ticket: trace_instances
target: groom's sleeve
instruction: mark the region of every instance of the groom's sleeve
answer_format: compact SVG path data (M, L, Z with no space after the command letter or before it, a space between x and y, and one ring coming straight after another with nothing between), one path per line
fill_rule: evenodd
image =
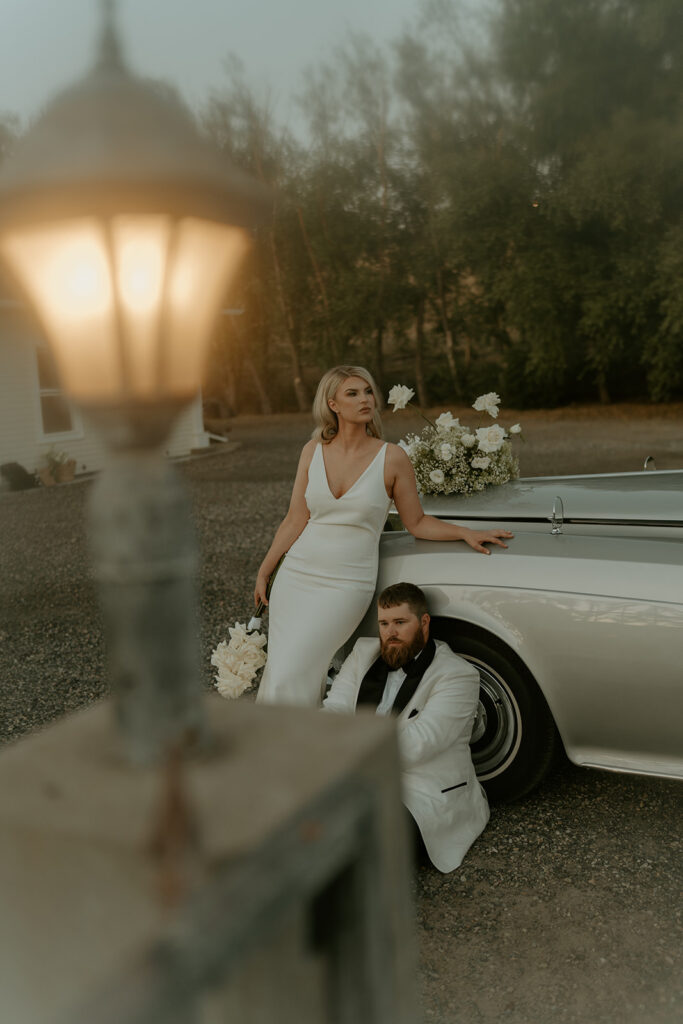
M345 660L340 670L334 679L322 706L322 710L342 713L354 713L358 689L359 657L358 640L352 651Z

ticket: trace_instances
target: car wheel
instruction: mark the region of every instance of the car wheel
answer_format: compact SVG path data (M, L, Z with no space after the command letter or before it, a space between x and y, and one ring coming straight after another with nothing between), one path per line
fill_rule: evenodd
M477 667L480 677L480 691L479 704L470 746L477 775L492 801L508 801L520 798L537 785L546 773L552 760L557 734L548 706L537 684L518 656L499 640L484 631L449 620L434 618L430 629L435 638L446 641L453 650Z

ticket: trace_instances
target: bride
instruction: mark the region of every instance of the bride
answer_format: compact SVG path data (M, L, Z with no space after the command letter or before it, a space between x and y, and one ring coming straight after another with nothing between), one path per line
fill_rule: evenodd
M254 598L267 604L267 583L281 557L285 555L270 592L268 658L256 700L263 702L315 707L320 704L323 685L334 653L348 640L366 613L376 588L379 540L392 500L406 529L419 539L463 541L482 554L489 554L486 543L507 547L502 538L514 536L507 530L470 530L423 514L411 461L399 446L382 442L381 400L371 374L360 366L339 366L327 371L320 381L313 404L315 430L300 457L288 510L258 571Z

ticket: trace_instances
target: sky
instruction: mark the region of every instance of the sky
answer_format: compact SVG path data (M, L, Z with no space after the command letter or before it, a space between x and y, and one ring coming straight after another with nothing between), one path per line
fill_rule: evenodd
M276 100L279 119L284 122L296 117L294 99L302 69L326 58L348 29L366 33L382 44L397 37L402 27L413 19L419 9L419 0L118 0L118 24L128 62L136 72L172 82L194 109L225 81L223 61L231 51L243 60L249 82L267 84ZM100 0L0 0L0 113L15 113L25 121L37 113L47 98L87 70L93 56L99 21Z

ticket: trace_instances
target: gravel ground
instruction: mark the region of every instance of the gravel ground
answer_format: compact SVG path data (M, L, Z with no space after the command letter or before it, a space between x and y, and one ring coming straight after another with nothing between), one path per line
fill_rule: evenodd
M420 979L426 1020L438 1024L556 1024L672 1024L683 1020L683 988L681 984L681 788L670 782L581 770L561 759L541 788L521 803L493 808L491 823L457 872L447 876L423 868L414 880L421 951ZM79 480L71 485L0 495L0 741L12 739L104 694L104 652L84 533L84 511L91 483ZM229 447L179 465L190 489L202 556L200 579L202 658L207 686L211 685L210 652L229 624L249 614L255 569L286 507L299 449L311 430L308 416L235 419ZM654 454L659 469L683 468L683 405L662 407L581 408L548 412L503 412L502 423L523 422L527 442L519 447L523 475L640 470L644 456ZM386 419L389 440L421 425L408 410ZM451 410L468 422L467 410Z

